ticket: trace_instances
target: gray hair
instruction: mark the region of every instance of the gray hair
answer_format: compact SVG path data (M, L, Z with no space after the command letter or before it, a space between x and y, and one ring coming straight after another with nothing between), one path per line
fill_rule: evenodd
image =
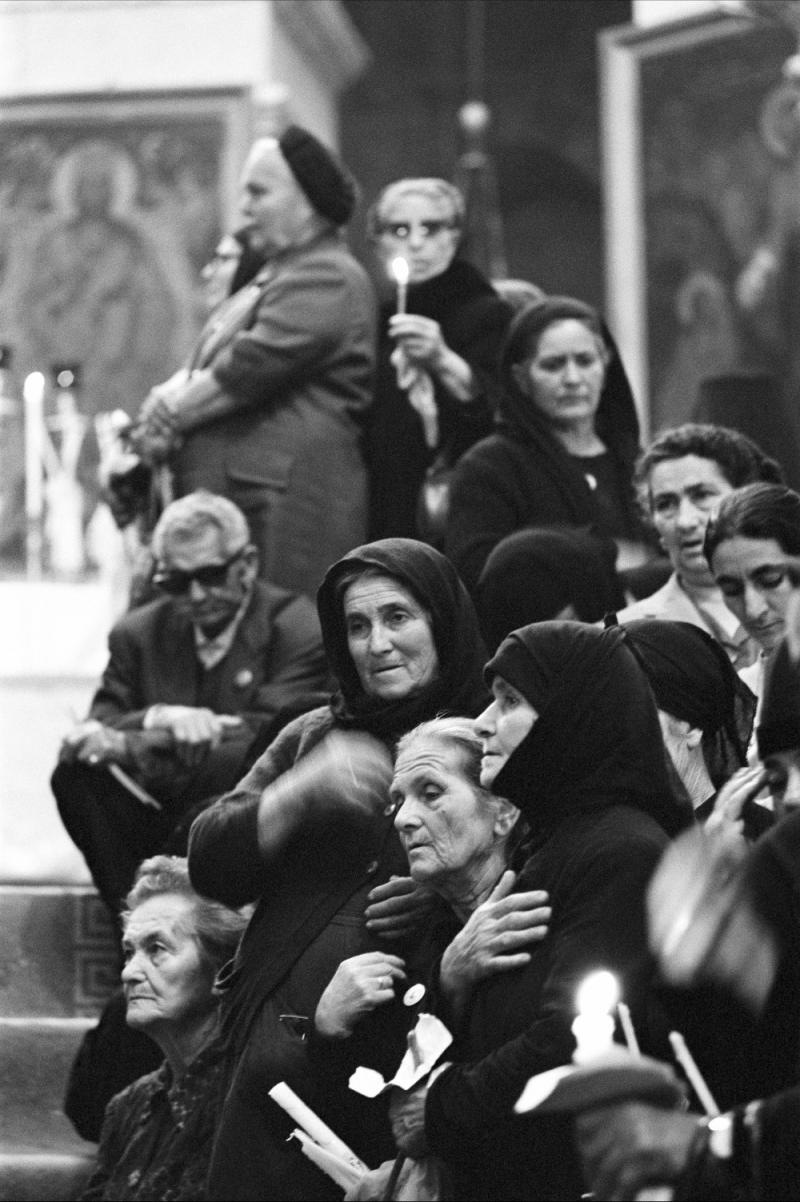
M464 223L466 208L463 194L456 186L444 179L432 177L406 178L394 181L384 188L370 207L367 214L367 234L373 240L380 236L388 207L401 197L408 194L421 195L436 202L449 205L452 212L451 219L454 228L461 229Z
M188 540L198 532L209 527L217 528L222 538L224 554L232 554L239 548L243 549L251 538L246 518L240 509L229 499L206 490L197 490L174 501L165 508L156 525L152 537L152 551L157 560L163 559L166 543L173 538Z
M168 894L174 894L185 898L193 904L194 934L202 959L215 974L233 955L248 921L246 914L200 895L193 887L189 879L188 864L186 857L159 855L144 860L137 871L134 883L125 900L126 908L121 916L124 928L137 907L151 898Z

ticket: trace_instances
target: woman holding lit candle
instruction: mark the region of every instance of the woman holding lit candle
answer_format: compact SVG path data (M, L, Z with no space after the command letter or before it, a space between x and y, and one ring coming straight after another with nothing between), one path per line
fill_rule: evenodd
M650 977L643 894L667 840L692 820L672 796L654 701L647 684L621 633L570 622L544 622L515 631L504 641L484 671L495 698L474 724L483 742L481 785L518 806L529 824L528 857L515 886L519 890L544 889L549 895L552 917L547 939L533 946L527 966L479 982L457 1033L458 1063L448 1066L426 1091L416 1091L394 1107L394 1129L401 1148L412 1156L432 1152L454 1166L457 1198L578 1198L583 1188L566 1121L556 1116L513 1116L513 1107L530 1076L570 1062L577 1046L573 1032L578 987L592 970L607 968L617 977L621 997L630 1007L643 1052L654 1050L645 1012Z
M426 536L418 523L418 498L428 469L434 462L452 465L468 447L490 431L495 398L494 372L501 342L512 312L479 271L458 255L464 217L464 200L459 190L442 178L401 179L386 186L370 211L367 225L383 271L395 287L381 311L379 356L374 404L369 416L367 443L370 474L370 537Z

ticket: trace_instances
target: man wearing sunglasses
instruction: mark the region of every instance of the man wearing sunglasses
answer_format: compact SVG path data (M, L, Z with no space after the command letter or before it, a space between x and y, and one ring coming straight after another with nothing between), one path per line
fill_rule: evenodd
M251 743L292 716L326 699L327 670L315 608L307 598L257 579L258 558L243 514L229 499L201 490L179 499L165 509L152 536L159 598L123 615L109 635L110 658L86 719L65 737L51 784L65 828L83 854L101 896L115 916L142 859L163 850L183 855L190 820L203 804L233 787L246 769Z

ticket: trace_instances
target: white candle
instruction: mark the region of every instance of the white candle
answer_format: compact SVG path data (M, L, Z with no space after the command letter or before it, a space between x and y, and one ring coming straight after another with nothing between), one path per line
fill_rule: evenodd
M677 1030L669 1033L669 1039L676 1059L683 1069L690 1084L708 1117L714 1117L720 1114L719 1108L700 1070L690 1052L683 1036Z
M269 1095L295 1122L299 1124L310 1138L322 1148L362 1171L366 1171L366 1167L355 1154L296 1094L285 1082L279 1082L268 1091Z
M396 312L403 315L406 311L407 288L410 272L409 265L406 259L400 255L392 259L390 266L391 273L397 285L397 299Z
M26 542L26 555L28 576L40 576L42 568L42 520L44 505L44 448L45 442L44 409L45 376L40 372L32 372L26 378L23 385L24 411L25 482Z
M630 1009L625 1003L620 1001L617 1006L621 1024L628 1049L634 1056L640 1056L641 1054L631 1016Z
M582 982L577 992L576 1001L577 1016L571 1026L577 1045L573 1057L574 1064L582 1065L608 1052L613 1045L614 1023L612 1012L618 999L619 991L616 979L610 972L603 970L591 974Z

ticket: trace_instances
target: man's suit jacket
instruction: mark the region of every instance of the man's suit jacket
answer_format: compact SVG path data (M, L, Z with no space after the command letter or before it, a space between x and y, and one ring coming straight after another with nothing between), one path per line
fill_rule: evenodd
M253 738L284 709L290 712L318 703L320 693L328 687L328 671L315 608L307 597L258 581L229 651L222 661L207 671L197 658L193 627L188 614L169 596L125 613L109 634L110 657L91 705L89 716L123 731L141 730L148 707L158 703L206 707L217 713L238 715L244 720L241 729L234 729L210 756L192 790L203 796L235 785L242 759ZM167 785L162 779L159 794Z

